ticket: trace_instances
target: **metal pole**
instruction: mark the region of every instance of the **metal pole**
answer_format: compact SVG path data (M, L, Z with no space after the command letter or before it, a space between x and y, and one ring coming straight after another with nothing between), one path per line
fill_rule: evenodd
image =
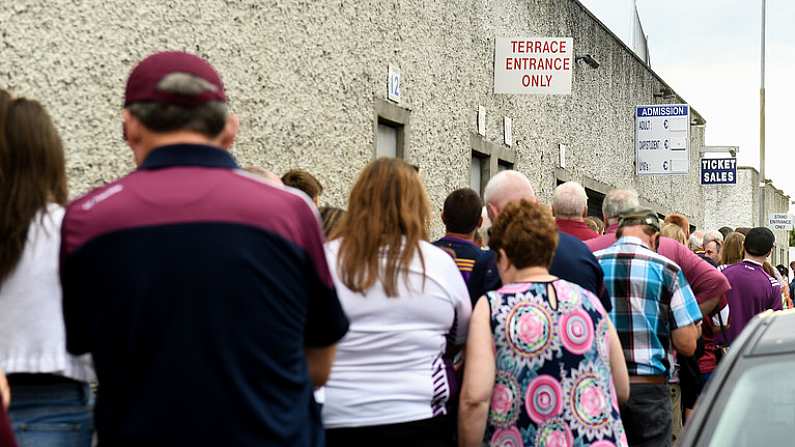
M759 148L760 160L760 180L759 187L760 195L759 226L767 226L767 221L765 207L766 176L765 171L765 56L766 24L766 0L762 0L761 40L761 76L760 99L760 127L759 132L760 144Z

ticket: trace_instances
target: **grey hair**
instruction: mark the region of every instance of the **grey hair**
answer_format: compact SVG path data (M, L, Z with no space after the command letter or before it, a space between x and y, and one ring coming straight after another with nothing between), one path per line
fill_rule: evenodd
M214 85L204 79L189 73L180 72L176 72L167 75L161 79L157 85L157 89L165 92L182 95L199 95L205 92L215 92L219 89Z
M194 108L186 108L175 105L150 102L130 103L126 109L147 128L155 132L168 132L180 130L193 131L211 137L219 135L225 127L229 111L227 105L221 102L209 102Z
M697 230L692 233L689 238L689 248L692 250L700 250L704 248L703 242L704 238L704 232L701 230Z
M608 192L603 201L602 210L604 216L606 220L612 218L617 218L623 213L631 209L640 207L638 193L631 189L615 189Z
M715 230L705 231L703 238L702 247L705 248L708 243L713 241L722 244L724 239L722 234L718 231Z
M500 172L490 179L484 190L483 198L485 204L491 204L495 206L500 207L509 202L514 200L527 199L535 199L535 192L529 180L523 173L513 170L506 170Z
M581 217L587 209L587 195L585 190L582 185L576 182L565 182L554 189L552 200L552 209L555 216L562 217Z

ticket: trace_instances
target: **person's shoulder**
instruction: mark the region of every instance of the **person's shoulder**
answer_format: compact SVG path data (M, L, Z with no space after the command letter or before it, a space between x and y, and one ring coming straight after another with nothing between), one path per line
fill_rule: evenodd
M423 259L425 267L425 276L429 277L445 285L445 287L449 287L451 281L461 282L463 285L463 279L454 259L449 253L427 241L420 241L419 246Z
M31 225L37 225L42 227L47 231L54 229L60 228L65 214L66 210L62 205L55 203L49 203L36 214Z
M328 253L336 253L338 252L340 248L341 238L336 238L338 239L329 240L324 243L324 250Z
M251 213L250 219L255 222L271 222L272 228L292 228L288 233L293 233L293 239L303 239L297 234L306 231L307 226L316 225L319 221L319 214L315 205L306 194L299 190L279 184L241 169L228 171L234 177L236 184L234 196L229 199L235 202L231 206L243 208L242 213L247 215Z
M238 186L247 190L254 194L253 199L263 199L296 206L301 210L304 204L311 209L315 206L306 194L299 190L269 180L261 176L246 171L241 169L236 169L229 171L238 184Z
M573 282L562 279L558 279L555 283L557 287L561 292L570 294L570 296L578 296L589 301L592 307L596 307L602 314L606 313L602 304L598 297L591 291Z
M427 241L419 241L419 248L422 254L426 258L425 260L426 266L433 266L439 263L444 264L450 264L455 266L454 260L447 251L446 251L432 243Z
M66 218L75 218L80 216L89 214L94 215L107 211L115 212L117 204L125 202L130 198L130 192L126 189L127 185L135 176L137 172L133 172L123 177L101 186L92 189L70 202L65 209Z
M760 266L747 263L744 261L740 261L729 265L724 268L724 271L757 271L767 276L762 267Z
M702 260L700 257L694 253L687 247L683 244L673 239L666 237L659 237L659 244L657 252L664 257L680 265L687 263L696 263Z
M770 285L775 288L778 287L780 288L781 286L781 282L776 278L769 275L768 276L767 274Z
M91 190L69 203L65 210L62 221L62 246L66 253L73 251L88 241L100 235L126 225L130 216L139 215L136 196L128 186L136 181L137 171L135 171L117 180Z
M566 258L575 258L594 259L594 255L585 243L576 237L570 235L559 231L558 233L559 237L559 241L555 256L560 256Z
M341 240L342 239L338 238L333 240L327 241L323 244L323 247L327 262L329 266L337 265L337 258L339 253Z
M683 273L683 271L679 264L665 256L659 253L655 252L651 250L645 250L640 256L646 259L648 262L657 264L662 266L665 270L675 274Z

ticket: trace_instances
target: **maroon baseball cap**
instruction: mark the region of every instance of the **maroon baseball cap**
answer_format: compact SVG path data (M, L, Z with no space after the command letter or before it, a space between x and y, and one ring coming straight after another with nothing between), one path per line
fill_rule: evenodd
M205 60L193 54L177 51L167 51L155 53L145 58L133 69L128 78L125 91L124 107L137 102L151 102L178 105L184 107L194 107L210 102L227 102L222 81L216 70ZM167 91L163 81L174 74L184 74L200 79L201 87L197 91L189 93L178 93Z

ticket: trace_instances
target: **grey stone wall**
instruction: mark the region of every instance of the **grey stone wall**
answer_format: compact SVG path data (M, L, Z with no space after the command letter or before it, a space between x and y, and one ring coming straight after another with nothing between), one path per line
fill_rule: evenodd
M256 164L280 173L291 167L304 167L317 174L326 188L322 202L342 206L358 171L374 157L374 100L386 97L387 66L392 63L402 69L402 107L411 109L411 139L405 158L420 166L436 210L450 190L469 184L470 137L476 130L476 111L480 105L487 109L487 141L503 145L502 116L512 117L516 168L528 174L543 199L549 198L561 171L556 170L559 144L568 144L566 177L609 186L632 186L660 212L681 211L702 227L705 216L698 176L698 149L703 143L703 126L691 127L691 174L685 177L635 177L633 106L662 102L656 95L666 85L575 0L352 1L247 0L165 1L143 0L137 2L18 0L0 9L0 84L19 94L41 99L49 108L66 142L70 189L74 195L132 170L131 154L122 141L119 118L125 77L136 61L155 50L184 49L207 57L223 75L233 110L241 116L241 133L233 152L242 164ZM592 54L602 65L596 69L577 64L572 96L497 96L492 93L494 37L518 35L573 36L576 54Z
M705 219L704 228L711 230L727 226L734 228L739 227L754 227L758 219L758 209L753 199L753 185L757 176L755 170L741 168L737 169L737 185L703 185L703 190L705 209Z

